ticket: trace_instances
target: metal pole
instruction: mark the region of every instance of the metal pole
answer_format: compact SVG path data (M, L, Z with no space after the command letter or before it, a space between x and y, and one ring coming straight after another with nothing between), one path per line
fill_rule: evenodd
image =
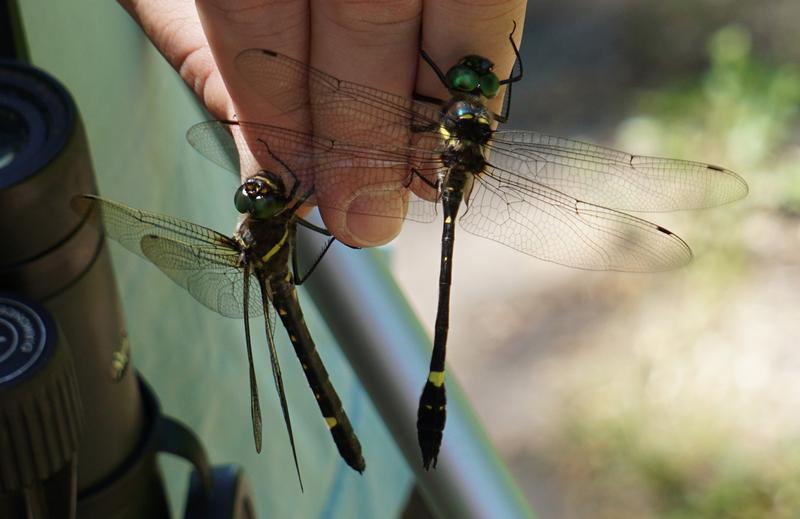
M529 517L533 515L526 500L497 455L450 371L447 376L448 407L446 428L437 468L429 471L423 470L416 434L416 417L418 401L428 370L431 342L398 287L379 252L373 249L353 251L339 245L333 247L304 286L308 291L402 452L430 509L440 517L477 517L508 518ZM299 232L299 245L314 250L306 233Z

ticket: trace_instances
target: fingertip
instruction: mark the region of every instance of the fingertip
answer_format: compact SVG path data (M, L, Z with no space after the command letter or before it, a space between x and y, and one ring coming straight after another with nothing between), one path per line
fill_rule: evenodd
M357 213L348 213L346 220L346 226L347 232L354 238L354 243L349 244L360 247L370 247L383 245L393 240L400 232L402 225L401 220L394 218L379 217L366 215Z
M337 210L330 210L320 207L320 211L327 228L335 235L338 240L352 247L371 247L383 245L393 240L399 233L402 227L402 219L404 215L403 204L396 204L388 203L385 194L373 195L367 193L357 196L349 205L347 211ZM377 215L376 204L380 204L382 208Z

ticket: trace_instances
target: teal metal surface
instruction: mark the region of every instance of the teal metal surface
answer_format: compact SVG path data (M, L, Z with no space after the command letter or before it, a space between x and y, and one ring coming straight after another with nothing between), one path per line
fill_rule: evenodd
M202 439L213 463L234 462L244 466L251 481L261 517L397 517L407 497L412 476L394 442L304 291L300 295L312 334L363 445L368 468L362 477L348 468L339 458L282 328L276 334L293 419L306 492L300 493L268 368L263 326L253 329L264 416L264 452L256 456L251 436L242 320L228 320L204 308L145 261L114 245L112 251L136 367L141 370L158 394L165 412L187 423ZM21 7L33 64L48 71L65 84L75 98L85 123L101 194L133 206L171 214L223 231L232 231L235 221L231 195L237 184L233 176L201 158L184 140L185 129L204 118L191 93L116 2L100 1L49 2L44 0L26 0ZM189 467L167 459L163 462L174 512L182 511Z

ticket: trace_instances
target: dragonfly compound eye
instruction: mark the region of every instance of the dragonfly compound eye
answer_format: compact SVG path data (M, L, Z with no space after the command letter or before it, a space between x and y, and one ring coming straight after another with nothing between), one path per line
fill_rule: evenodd
M446 78L448 83L452 89L464 92L473 92L478 86L478 74L467 66L463 65L456 65L447 72Z
M273 195L265 195L250 199L252 200L252 207L250 211L251 216L257 219L267 219L276 215L282 211L285 206L285 201L282 200Z
M486 98L490 98L494 97L497 93L499 89L500 84L497 76L493 73L489 73L480 77L480 88L481 92Z
M243 214L249 212L252 208L252 199L248 195L244 185L239 187L235 194L234 199L234 203L236 208L238 212Z

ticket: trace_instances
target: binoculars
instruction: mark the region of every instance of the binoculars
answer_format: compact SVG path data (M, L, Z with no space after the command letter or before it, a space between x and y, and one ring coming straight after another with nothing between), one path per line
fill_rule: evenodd
M80 115L69 93L55 79L41 71L16 61L0 61L0 517L165 518L170 516L163 482L155 458L160 451L183 457L194 465L184 516L206 518L255 518L247 480L242 471L233 465L210 466L198 438L183 425L161 414L156 396L133 367L110 258L101 229L89 223L89 216L73 212L69 202L74 195L96 192L90 155Z

